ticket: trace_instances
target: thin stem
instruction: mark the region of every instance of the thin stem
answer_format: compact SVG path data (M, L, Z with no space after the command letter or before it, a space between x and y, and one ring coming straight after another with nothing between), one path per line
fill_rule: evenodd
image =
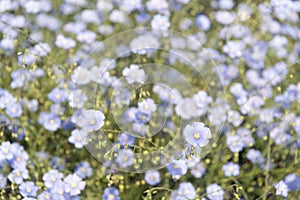
M239 186L239 190L240 189L242 194L245 199L245 200L249 200L248 196L244 189L244 188L236 178L232 177L232 180Z
M265 191L263 197L264 200L268 199L267 198L267 194L269 190L268 185L269 175L269 171L271 159L271 149L272 141L270 137L270 132L268 135L267 153L267 161L266 165L265 180L265 188L264 186L265 190L264 188Z

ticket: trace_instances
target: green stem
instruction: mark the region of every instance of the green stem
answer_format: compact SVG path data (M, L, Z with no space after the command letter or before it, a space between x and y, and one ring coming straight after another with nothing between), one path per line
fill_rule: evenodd
M264 189L265 191L263 197L264 200L268 199L267 198L267 194L269 190L268 184L269 178L269 171L271 159L271 151L272 139L270 137L270 132L268 136L267 152L267 161L266 165L265 178L265 185Z
M236 184L239 186L239 190L240 189L242 194L245 199L245 200L249 200L248 196L244 189L244 188L240 183L235 177L232 177L232 179L235 183Z

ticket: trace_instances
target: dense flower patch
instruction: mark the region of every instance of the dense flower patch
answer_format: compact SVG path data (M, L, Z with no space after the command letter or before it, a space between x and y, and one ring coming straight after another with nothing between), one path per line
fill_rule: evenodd
M300 187L299 155L300 141L300 77L299 56L300 52L299 1L286 0L254 1L214 0L93 0L0 0L0 199L51 200L101 199L105 200L132 199L206 199L210 200L233 199L298 199Z

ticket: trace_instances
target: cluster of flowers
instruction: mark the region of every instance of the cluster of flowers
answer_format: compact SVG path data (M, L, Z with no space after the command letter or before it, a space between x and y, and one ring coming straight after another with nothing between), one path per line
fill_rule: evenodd
M74 174L70 174L65 177L59 170L61 170L63 166L56 165L57 158L53 158L52 163L52 169L45 173L42 177L44 187L39 187L32 181L26 181L32 179L32 174L29 173L27 165L30 165L29 157L23 146L18 143L3 142L0 146L1 157L0 158L0 169L7 174L0 174L0 189L7 189L7 183L9 180L10 184L15 184L19 186L19 192L24 198L28 200L33 199L79 199L79 195L85 187L86 183L82 180L89 177L92 175L92 169L88 162L83 162L78 164L74 172Z
M199 123L197 119L182 128L180 133L188 147L188 153L196 151L196 155L175 159L162 170L147 170L139 181L147 185L151 192L155 190L173 191L163 194L171 199L187 199L206 198L210 200L228 199L241 196L245 199L280 196L295 198L300 192L300 179L296 169L299 165L297 157L300 146L300 84L299 70L295 66L300 54L299 2L290 0L273 0L256 3L237 3L232 0L195 1L191 0L112 0L99 0L93 3L86 0L63 0L59 6L57 1L41 0L0 0L0 7L0 71L0 195L9 198L19 194L25 199L79 199L82 193L85 199L96 190L99 199L99 190L87 187L84 179L88 179L96 185L100 180L103 200L129 199L138 198L130 195L130 188L122 186L122 181L117 180L107 183L103 175L92 176L92 168L84 155L84 146L89 144L90 133L106 128L114 129L113 120L107 113L111 104L130 105L131 93L123 88L122 93L111 99L105 97L109 88L120 89L125 84L117 75L124 77L127 84L143 83L149 77L132 55L155 63L155 54L162 45L158 39L169 36L151 31L133 38L128 45L117 45L115 52L119 57L118 62L108 57L96 63L87 57L96 42L103 41L109 36L125 29L148 26L162 30L176 29L188 35L188 39L170 36L170 47L174 54L168 57L161 53L163 60L169 65L182 66L175 53L195 61L194 65L204 71L208 61L213 60L216 65L212 70L220 76L228 98L213 99L209 90L199 90L192 96L185 96L175 88L167 88L155 83L151 90L158 98L148 96L124 111L121 116L131 127L132 132L140 136L145 136L153 118L158 113L166 115L167 120L163 128L165 132L176 129L178 117L185 120L201 117L207 119ZM134 147L141 145L140 140L128 132L122 131L117 134L107 134L117 147L115 161L120 168L134 167L136 163ZM50 161L50 165L45 172L38 171L33 160L40 147L53 145L50 139L62 147L64 152L57 152L55 146L37 156ZM85 87L92 83L98 86L101 93L99 107L87 108L92 94ZM212 126L221 126L225 116L227 121L222 131L226 137L217 144ZM202 148L211 146L215 152L202 162L198 156L202 153ZM126 183L131 187L135 184L130 174L125 175ZM228 185L238 186L244 193L232 192ZM81 161L78 165L72 160L75 153ZM39 144L37 140L44 137L47 143ZM122 173L113 170L112 176L116 177ZM198 185L198 179L203 179L205 184ZM110 47L100 46L104 52ZM187 49L198 53L192 55ZM62 155L63 165L58 161ZM151 45L152 50L143 48ZM65 164L69 171L64 172ZM33 174L37 169L38 177ZM187 71L186 66L180 71Z

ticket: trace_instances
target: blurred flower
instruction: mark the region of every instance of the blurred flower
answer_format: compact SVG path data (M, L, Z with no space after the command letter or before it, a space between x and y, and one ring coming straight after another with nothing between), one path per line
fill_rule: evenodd
M201 14L197 16L195 20L195 23L198 28L204 31L208 31L210 29L211 25L211 23L209 19L206 15L202 14Z
M5 175L4 174L0 174L0 189L4 189L5 188L7 183L7 179Z
M116 158L116 161L119 166L123 168L129 167L129 166L133 165L134 156L134 152L130 149L120 149L119 151L118 149L118 154Z
M48 95L48 98L55 103L59 103L64 102L67 100L68 95L66 91L58 88L54 88Z
M170 174L177 179L183 175L187 173L188 166L187 168L186 161L184 160L174 160L172 163L167 166L167 168Z
M165 30L169 28L170 26L169 18L167 16L163 16L158 14L156 16L155 14L151 22L151 27L154 28L158 28L165 29Z
M125 24L127 20L127 16L126 16L125 12L124 12L120 10L114 10L110 13L109 18L111 21L112 22L116 23Z
M71 195L72 196L79 195L81 192L85 187L86 183L79 177L75 174L70 174L64 178L65 186L65 191Z
M92 169L89 163L87 162L82 162L80 163L76 166L75 173L77 175L81 178L84 179L90 177L92 174Z
M104 124L104 121L105 117L103 113L101 111L97 110L83 110L82 113L82 117L79 121L75 122L84 130L88 132L95 131L99 130Z
M243 141L241 139L238 135L228 135L226 138L226 143L231 151L235 153L240 152L244 147Z
M5 160L5 159L9 160L13 159L14 155L14 151L12 147L13 147L10 142L5 142L5 141L1 143L0 148L0 153L1 151L0 157L0 161Z
M80 66L75 69L71 78L73 82L77 85L83 85L87 84L91 81L92 77L92 75L91 71L88 70L83 67Z
M155 11L156 11L162 14L167 14L168 10L168 6L169 6L167 1L165 0L149 0L151 1L147 1L146 6L148 10L152 12Z
M23 179L27 179L29 176L28 170L26 169L15 169L10 173L9 173L8 177L9 181L17 184L21 184L23 181Z
M224 194L225 194L223 190L218 184L215 183L213 184L208 185L206 189L207 197L211 200L223 200L224 196Z
M126 81L130 84L131 84L135 82L142 83L146 80L146 75L144 70L139 68L139 66L134 64L131 64L129 68L125 67L122 73L124 77L125 75Z
M198 163L190 169L191 174L196 178L200 178L205 174L206 170L203 164L202 163Z
M234 6L234 1L232 0L220 0L219 2L218 0L218 5L220 9L231 10Z
M134 115L134 116L133 120L137 123L140 124L144 124L150 121L151 117L150 113L149 112L145 112L138 110L137 110Z
M38 200L46 200L51 199L51 193L48 191L44 191L40 193L37 197Z
M121 133L118 137L118 142L123 145L131 145L135 143L135 137L129 134L123 133Z
M13 89L19 88L24 86L25 82L29 80L29 74L27 70L22 68L17 70L16 70L11 73L12 81L10 85ZM18 65L29 64L33 61L29 61L29 60L24 58L23 60L22 58L22 63L21 63Z
M138 107L140 111L149 112L155 112L157 108L157 107L154 101L152 100L154 99L149 98L145 98L147 99L144 99L140 102L138 102Z
M236 14L232 12L226 11L219 11L215 12L215 17L216 21L220 23L220 24L227 25L231 24L236 18Z
M66 183L62 181L58 181L50 190L51 198L56 199L64 199L68 196L66 190L65 192Z
M284 181L290 191L296 191L300 189L300 180L299 176L298 176L294 173L286 175Z
M119 194L120 194L118 189L114 187L107 187L109 188L105 188L105 190L103 192L102 199L105 200L120 200Z
M276 189L276 195L280 195L284 197L287 197L288 195L289 190L287 185L286 185L284 181L281 180L281 181L274 184L274 188Z
M60 34L60 36L59 34L56 38L55 45L60 48L67 49L69 49L75 47L76 43L73 39L66 37Z
M61 121L59 117L52 113L45 112L41 112L39 117L38 122L43 125L46 130L50 131L54 131L58 130L58 129L61 125Z
M145 55L149 50L146 49L152 48L150 49L155 49L159 48L160 44L158 40L152 35L148 34L149 35L142 35L138 36L131 41L130 44L130 48L133 53L136 53L141 55ZM162 0L158 0L160 1ZM135 66L134 68L136 68Z
M39 187L35 185L34 182L30 181L26 182L24 182L19 186L20 192L23 197L35 197L37 194L38 188Z
M233 176L238 176L240 173L240 166L237 164L232 163L234 162L228 162L227 164L223 165L222 169L224 172L226 177Z
M212 135L209 128L205 127L203 123L199 122L193 122L193 123L186 126L183 131L183 135L188 143L196 147L203 147L207 145L209 141L209 140L212 136Z
M145 135L146 133L146 126L143 124L134 123L133 122L132 127L133 132L138 133L136 134Z
M120 6L122 10L129 12L133 12L132 11L141 9L143 7L142 2L142 0L125 0L123 1L122 1Z
M82 43L85 43L90 44L94 42L96 38L96 33L93 32L88 30L84 30L86 31L79 32L77 35L77 40Z
M158 184L161 180L160 179L160 175L158 171L147 171L145 174L145 180L148 184L153 186Z
M23 112L21 105L18 103L17 102L9 104L6 108L6 112L9 117L14 118L19 117Z
M44 182L44 185L48 188L53 188L56 183L61 181L62 177L63 179L63 174L61 173L57 170L50 170L50 171L44 174L42 178Z
M183 197L187 199L195 199L196 197L196 192L194 187L191 183L187 182L183 182L181 183L180 184L178 190L178 195L181 197Z
M243 42L239 41L228 41L223 47L223 51L228 54L231 58L235 58L240 57L243 55L245 47L245 44Z
M35 45L31 51L34 55L37 55L43 57L47 55L51 50L50 46L46 43L39 43Z
M253 164L257 164L261 165L265 162L265 158L264 158L259 150L251 149L250 149L247 154L246 156L248 160L250 160Z
M69 142L75 145L76 148L81 149L85 144L86 146L87 142L86 140L88 135L86 131L82 130L75 129L71 132L71 136L68 139Z

